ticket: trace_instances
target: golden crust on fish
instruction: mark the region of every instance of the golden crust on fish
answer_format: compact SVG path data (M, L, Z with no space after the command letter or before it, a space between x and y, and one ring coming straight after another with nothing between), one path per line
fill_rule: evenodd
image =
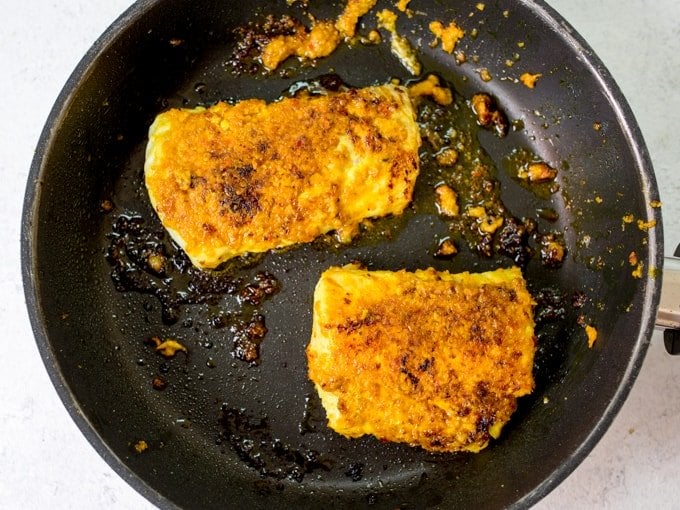
M151 202L164 226L198 268L213 268L233 257L312 241L321 234L336 231L341 241L350 241L363 219L401 213L410 201L419 168L418 152L420 139L415 112L406 90L401 86L386 85L315 96L305 94L268 104L258 99L245 100L233 105L219 103L207 109L173 109L159 114L150 129L145 166L145 181Z
M348 438L371 434L382 440L406 443L433 451L478 451L487 446L491 437L498 437L502 428L516 408L516 399L531 392L534 386L532 371L535 348L533 302L519 268L503 269L480 274L437 272L433 269L410 272L368 271L355 265L330 268L322 274L315 291L312 337L307 349L309 376L317 388L331 428Z

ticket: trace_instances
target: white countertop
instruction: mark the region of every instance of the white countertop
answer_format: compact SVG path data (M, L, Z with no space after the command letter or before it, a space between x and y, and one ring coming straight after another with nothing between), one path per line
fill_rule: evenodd
M80 58L109 24L131 4L130 0L84 1L26 0L5 8L0 31L0 171L5 184L0 188L0 229L8 244L7 258L0 266L0 318L4 329L0 386L0 508L103 509L143 509L151 506L106 465L78 430L53 389L34 341L25 307L20 272L19 247L21 210L26 179L37 140L52 104ZM614 76L635 112L653 159L662 197L667 256L680 241L680 141L676 127L680 104L680 3L676 0L635 1L605 0L554 0L550 2L587 39ZM657 331L634 388L615 421L593 452L564 483L536 506L541 509L602 508L680 508L680 442L674 435L680 428L680 362L665 353L661 336Z

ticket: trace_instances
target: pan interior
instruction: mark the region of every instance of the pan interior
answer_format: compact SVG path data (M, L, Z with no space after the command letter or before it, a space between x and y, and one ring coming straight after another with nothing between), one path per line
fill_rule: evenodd
M402 219L380 224L391 233L387 239L364 238L342 250L317 243L267 255L234 273L247 284L262 270L275 276L281 289L260 307L269 331L263 341L259 366L247 364L231 356L233 331L214 322L233 297L178 308L176 322L164 321L159 299L151 294L115 291L107 255L116 218L140 217L142 228L169 243L148 202L142 181L147 128L157 113L168 107L201 105L252 97L274 100L295 83L334 72L353 87L411 78L386 45L341 48L312 67L286 63L289 72L268 77L232 74L227 62L237 39L233 29L271 13L288 12L283 2L165 1L139 3L109 31L76 71L55 109L39 147L33 171L41 186L29 191L24 227L28 301L35 304L34 324L48 367L89 438L114 466L140 477L131 482L161 506L216 508L235 502L263 509L273 498L291 505L389 508L480 505L491 508L536 501L571 471L611 421L642 361L658 291L658 280L633 277L628 255L634 251L646 270L659 266L661 235L659 213L649 205L657 191L642 141L629 113L605 71L539 4L517 2L509 9L493 1L481 12L475 2L427 3L427 16L400 17L400 30L418 44L423 67L447 80L463 98L480 91L492 93L516 128L503 140L480 130L480 142L496 166L504 202L516 217L535 217L542 228L563 232L570 255L560 269L545 269L537 259L527 265L526 276L533 294L552 293L563 297L565 320L540 324L535 393L525 399L500 439L480 454L438 455L369 438L348 441L328 429L314 389L307 379L304 349L310 337L312 291L320 273L327 267L359 259L373 269L434 268L452 271L482 271L513 263L504 257L482 258L466 249L450 261L432 257L433 240L447 234L446 225L433 214L411 209ZM503 169L503 160L518 146L528 149L559 169L560 192L541 199L517 184ZM450 55L429 46L428 21L454 19L478 37L466 37L459 46L471 60L458 66ZM178 338L190 351L167 360L144 342L153 336ZM322 19L336 15L339 5L310 1L310 10ZM598 327L596 346L589 350L579 316ZM515 81L524 71L544 74L533 91ZM644 222L658 220L658 227L643 231L623 220L628 214ZM555 209L559 219L549 222L535 212L539 207ZM574 309L568 300L577 294L587 296L586 307ZM154 390L152 381L161 376L169 385L162 391ZM485 83L479 71L486 67L494 79ZM371 13L364 22L367 28L376 26Z

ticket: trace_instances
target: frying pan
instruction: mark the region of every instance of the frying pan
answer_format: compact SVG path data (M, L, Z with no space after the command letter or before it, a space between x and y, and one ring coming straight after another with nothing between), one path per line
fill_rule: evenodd
M503 140L481 131L480 140L497 165L503 200L516 216L536 217L536 208L547 204L559 213L556 221L544 227L563 232L570 253L560 269L547 269L533 259L524 270L532 292L548 289L563 297L582 292L588 303L577 311L567 306L567 320L540 325L535 393L524 399L500 438L479 454L434 455L402 445L381 443L371 438L345 440L326 428L306 374L304 349L309 337L311 291L322 269L357 258L372 267L390 269L432 266L453 271L491 269L511 262L501 257L481 258L464 250L451 261L434 259L427 248L441 231L431 215L413 213L390 242L358 243L342 250L307 246L267 256L238 274L267 271L276 276L281 290L261 307L269 331L263 343L260 365L250 366L230 356L231 331L209 327L208 320L224 302L183 306L174 325L164 322L156 296L115 290L106 256L116 216L138 214L150 230L160 230L141 185L146 129L155 115L169 106L207 104L224 98L260 97L272 101L295 82L334 72L355 87L410 77L384 45L361 48L343 48L312 67L294 67L290 75L234 77L224 65L236 39L233 28L288 10L283 1L254 2L158 0L135 3L92 47L65 86L41 136L27 186L22 233L22 257L27 302L36 338L51 378L75 421L105 460L154 504L165 508L286 507L323 508L525 507L535 503L569 474L602 436L628 393L643 360L654 322L661 282L659 272L663 250L660 212L651 205L658 196L649 158L632 114L606 70L581 38L543 2L486 2L483 12L472 2L413 2L413 9L428 14L400 18L399 30L417 44L424 68L447 79L464 98L482 90L493 95L510 119L523 121ZM502 159L515 146L523 146L559 168L560 192L541 200L503 175ZM454 20L479 36L465 38L460 47L473 59L459 67L442 50L430 47L425 23L433 19ZM159 357L143 342L152 336L181 338L191 353L168 360ZM576 318L580 313L598 327L598 340L590 350ZM544 74L533 91L512 81L520 69ZM340 5L311 1L310 10L320 18L335 17ZM264 468L237 448L249 442L262 445ZM633 278L627 256L634 251L646 269L642 278ZM628 215L657 226L644 231L621 220ZM169 385L160 393L149 382L161 373ZM478 70L483 67L495 78L485 83ZM104 201L111 200L114 211L101 211ZM303 469L302 477L290 471L290 465ZM519 52L517 67L506 65Z

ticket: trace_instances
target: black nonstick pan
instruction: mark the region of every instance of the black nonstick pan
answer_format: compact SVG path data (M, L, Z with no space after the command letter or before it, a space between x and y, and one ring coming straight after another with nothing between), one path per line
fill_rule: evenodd
M595 445L622 404L641 366L653 326L661 286L662 234L658 195L649 157L630 110L605 68L568 24L542 2L461 2L411 1L412 17L399 13L398 29L416 48L425 72L435 73L454 87L462 109L475 92L491 94L508 118L508 134L502 138L482 128L473 132L496 169L494 178L504 205L517 218L533 220L538 230L562 235L568 252L560 267L546 267L538 252L523 268L537 303L536 391L524 399L500 438L478 454L434 454L369 438L347 440L329 430L307 373L304 349L310 337L312 289L324 268L357 259L374 269L433 268L452 271L483 271L517 262L499 252L486 256L462 243L458 255L450 259L434 258L438 239L454 234L427 204L428 181L418 185L415 203L402 218L385 220L346 247L324 241L238 262L214 277L192 271L163 231L148 202L142 180L147 130L155 115L168 107L204 105L253 97L275 100L299 83L315 83L332 75L355 87L413 78L390 51L387 33L382 44L346 46L311 65L288 61L272 75L235 73L233 57L249 23L262 26L268 14L331 19L341 11L342 3L266 1L258 2L159 0L137 2L100 38L69 79L50 116L38 146L28 182L23 219L22 252L26 297L36 338L53 381L75 421L101 455L148 500L165 508L411 508L524 507L536 502L564 479ZM516 148L523 148L559 170L552 192L523 187L507 167ZM467 33L458 46L467 56L465 64L434 46L428 22L455 20ZM255 363L240 360L235 346L253 320L267 324ZM138 269L139 258L147 250L161 250L174 267L171 279ZM168 359L156 352L153 338L178 340L187 350ZM375 11L385 7L397 12L393 2L379 2L359 27L364 34L376 26ZM516 81L523 72L542 73L533 90ZM589 349L584 325L596 327L598 338Z

